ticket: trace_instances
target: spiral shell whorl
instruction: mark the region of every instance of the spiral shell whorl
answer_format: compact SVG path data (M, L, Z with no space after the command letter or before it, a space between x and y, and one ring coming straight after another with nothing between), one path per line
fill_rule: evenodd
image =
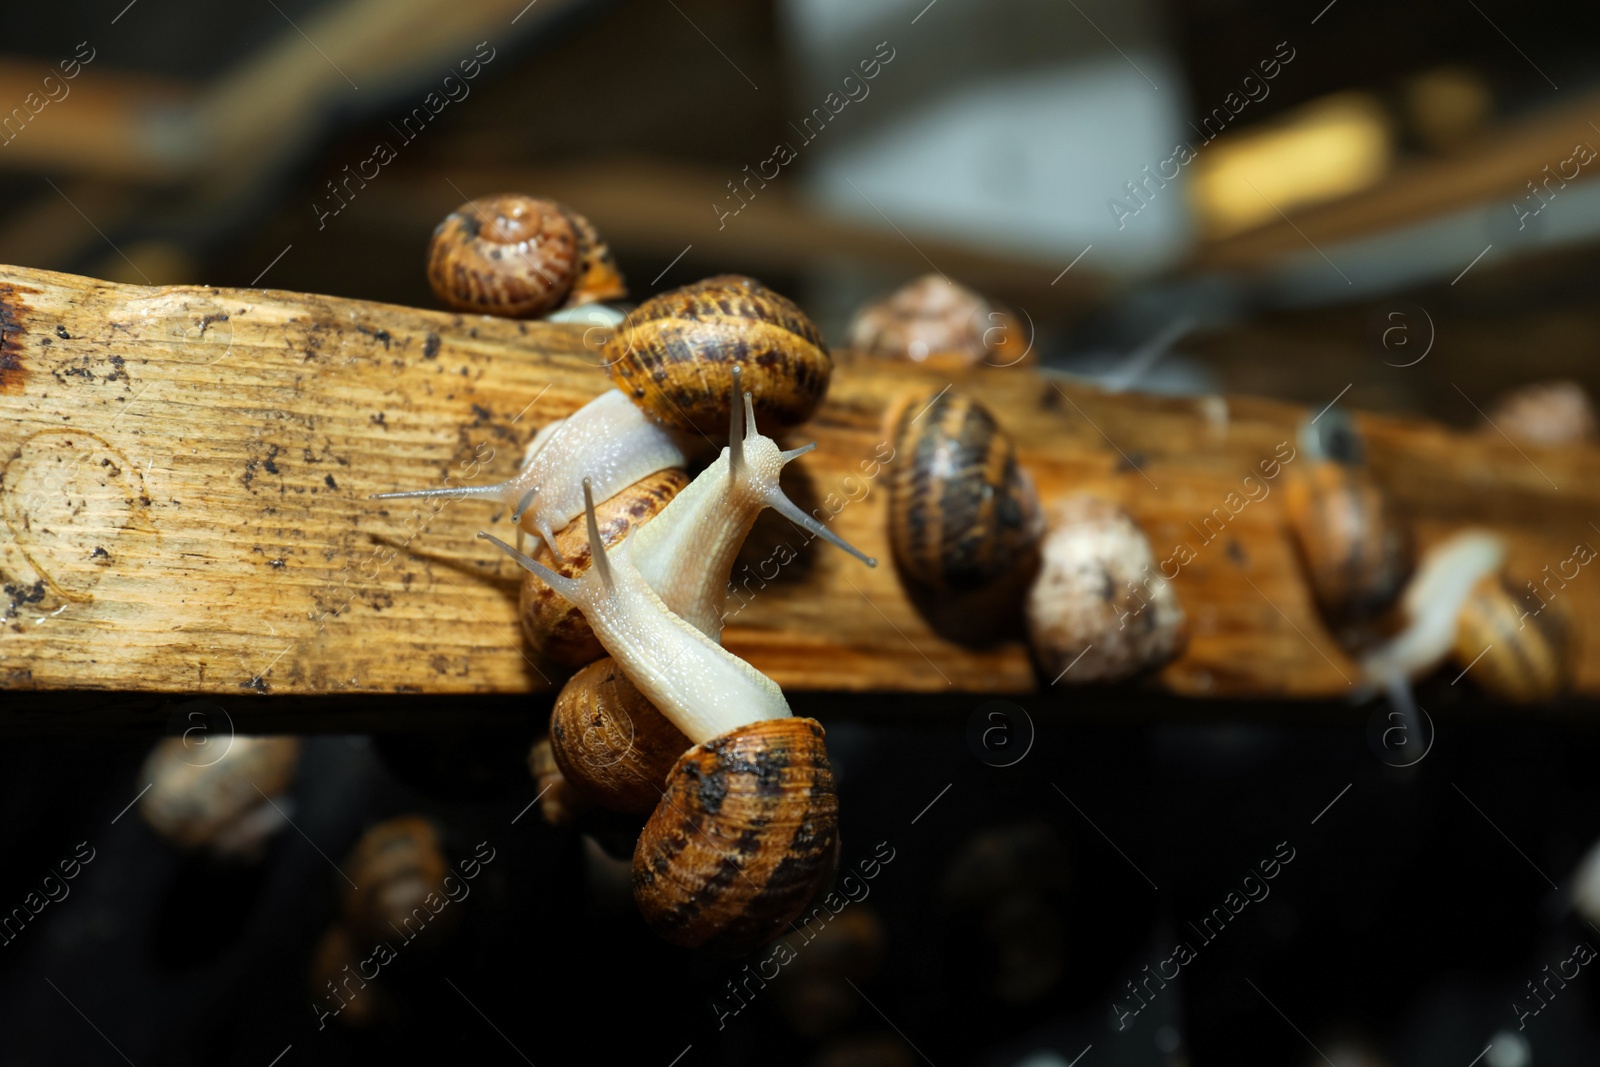
M769 941L807 905L831 870L837 839L837 798L821 725L813 720L793 717L752 723L689 749L671 770L663 799L650 817L635 849L633 865L636 903L653 931L671 943L737 954Z
M1013 444L984 405L951 389L941 393L921 392L904 399L891 423L897 458L890 472L890 537L898 565L908 577L926 586L960 592L980 588L1032 558L1044 525L1032 481L1018 462Z
M535 575L526 573L521 584L519 614L525 634L538 653L558 664L573 667L591 663L606 655L582 612ZM660 512L691 481L685 472L675 467L647 476L597 506L596 513L603 542L609 549L619 543L632 529ZM585 524L580 519L556 534L556 541L563 558L558 561L547 545L540 543L532 558L562 575L572 578L587 570L592 562Z
M1317 603L1327 617L1339 623L1359 623L1374 619L1393 605L1413 571L1414 553L1409 531L1383 493L1363 470L1333 462L1318 462L1289 481L1285 503Z
M826 395L833 362L814 323L789 300L750 278L725 274L652 297L632 312L608 341L603 354L614 383L664 424L684 432L719 438L728 424L733 366L743 367L745 389L754 394L758 425L771 428L795 426L809 418Z
M550 725L551 752L566 781L576 786L586 797L614 811L647 814L659 803L669 772L689 747L691 742L638 691L609 656L591 664L570 679L556 699Z
M1455 661L1470 666L1470 678L1482 689L1500 699L1523 704L1547 702L1561 695L1570 683L1574 648L1570 624L1558 607L1549 604L1535 612L1502 576L1481 579L1473 588L1458 617L1453 653Z

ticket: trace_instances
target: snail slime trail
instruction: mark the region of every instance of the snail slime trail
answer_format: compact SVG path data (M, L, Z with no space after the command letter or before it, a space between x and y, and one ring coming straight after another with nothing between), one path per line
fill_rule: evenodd
M463 102L471 93L469 84L496 55L496 50L486 40L477 45L473 56L459 61L460 76L452 72L444 77L438 89L430 90L418 105L400 119L399 127L391 120L388 125L398 134L402 147L410 143L453 102ZM358 163L353 174L349 164L342 167L344 176L336 183L332 178L326 181L330 196L322 198L329 206L317 203L312 204L319 231L325 228L327 219L338 215L367 183L378 178L382 168L398 157L397 149L387 141L379 141L369 156Z
M896 51L885 40L877 45L873 56L858 63L859 76L855 71L845 74L842 81L842 93L836 90L828 93L821 104L813 108L797 125L792 121L788 124L798 135L802 147L812 141L851 103L865 100L870 93L869 83L897 55ZM777 179L782 169L798 157L799 152L790 141L775 145L770 156L756 165L754 174L749 164L744 167L742 180L729 180L726 184L732 195L724 194L724 200L739 205L729 210L716 203L711 204L719 222L719 230L725 229L728 218L738 216L769 180Z
M871 892L867 884L896 857L896 850L885 841L876 846L873 857L858 862L859 880L854 873L843 875L837 886L845 894L842 898L837 890L830 890L811 910L790 923L795 936L785 936L773 943L766 954L753 965L747 963L736 978L727 979L722 999L712 999L710 1007L718 1022L718 1030L725 1029L728 1019L739 1014L772 981L779 977L782 968L799 956L799 950L809 945L829 922L851 904L863 902Z

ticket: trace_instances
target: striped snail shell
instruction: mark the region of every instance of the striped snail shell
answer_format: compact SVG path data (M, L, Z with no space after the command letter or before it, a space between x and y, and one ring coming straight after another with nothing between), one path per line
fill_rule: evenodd
M1028 595L1026 610L1031 644L1046 676L1071 683L1115 682L1163 665L1181 653L1187 641L1186 617L1170 582L1157 573L1148 540L1133 519L1116 505L1084 493L1064 499L1051 516L1051 527L1042 544L1040 571Z
M524 632L533 646L543 656L563 666L575 667L594 662L605 654L583 614L535 574L525 573L521 584L519 614ZM619 543L630 531L659 513L690 481L686 473L679 468L669 468L647 476L597 506L596 512L602 539L609 548ZM592 561L585 524L576 521L554 535L556 553L542 541L532 557L557 573L572 577L587 569Z
M817 871L829 863L837 842L837 798L821 725L812 719L787 717L751 723L698 745L683 754L666 780L666 795L647 821L634 854L635 899L648 924L660 937L675 944L737 954L765 944L802 910L818 890Z
M639 692L610 657L589 664L566 683L555 701L550 726L551 753L564 778L594 802L616 811L645 815L658 805L669 772L690 745L688 739Z
M1285 510L1316 601L1326 618L1340 625L1362 624L1377 618L1393 606L1413 572L1415 560L1411 531L1362 463L1360 442L1347 418L1338 409L1323 413L1324 427L1305 426L1300 437L1311 462L1292 474L1285 489Z
M1510 703L1527 704L1547 702L1561 695L1570 684L1575 653L1573 634L1567 618L1557 605L1547 604L1535 612L1501 574L1480 579L1473 587L1458 616L1452 659L1470 670L1470 678L1487 693Z
M453 309L514 317L536 316L556 308L625 297L627 293L609 250L587 219L555 201L518 194L502 194L479 198L456 209L435 229L428 251L428 277L436 296Z
M755 394L758 423L770 427L790 427L806 421L825 398L833 363L815 325L794 303L752 278L724 274L654 296L632 311L607 341L602 354L613 382L665 426L686 433L716 437L729 422L733 366L744 367L744 388Z
M342 904L342 920L357 945L365 948L398 937L420 937L418 943L432 943L448 932L460 919L460 909L448 906L430 910L424 904L429 896L444 899L444 880L449 871L438 831L432 822L420 816L401 816L370 827L361 837L344 866L354 886L345 892Z
M1013 443L984 405L952 389L915 393L903 399L889 419L896 454L888 478L890 537L897 565L908 578L930 588L960 592L981 588L1034 558L1043 523L1032 479L1018 462Z
M930 274L913 281L880 302L863 307L853 319L849 332L851 348L872 356L918 362L947 356L964 365L990 364L1000 366L1014 365L1025 353L1022 331L1013 316L998 308L977 293L938 274Z
M296 772L300 750L299 738L236 736L208 739L204 748L190 746L184 737L165 738L155 746L144 764L142 775L152 786L139 802L140 814L153 830L182 848L206 847L221 855L248 856L258 852L266 837L282 827L283 818L267 799L287 792ZM212 754L210 746L217 746L222 755Z

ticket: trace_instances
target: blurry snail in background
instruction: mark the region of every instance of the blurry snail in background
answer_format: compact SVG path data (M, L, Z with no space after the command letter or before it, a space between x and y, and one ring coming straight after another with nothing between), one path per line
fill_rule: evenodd
M512 509L512 519L559 554L555 533L583 514L582 480L590 478L596 501L603 502L657 471L681 468L729 423L734 368L743 368L746 389L754 390L757 417L774 431L806 421L825 397L833 365L815 325L790 301L751 278L723 274L646 300L609 334L601 353L615 386L562 420L560 427L539 437L518 474L495 485L446 487L375 495L379 498L485 498Z
M587 219L555 201L518 194L502 194L478 198L457 208L436 228L428 250L428 278L435 294L452 309L511 317L533 317L561 308L624 298L628 293L609 250Z
M1119 681L1159 667L1180 655L1187 643L1187 620L1170 581L1158 574L1149 541L1133 519L1116 505L1086 493L1063 499L1051 515L1050 527L1041 547L1042 563L1027 599L1027 623L1034 654L1046 677L1070 684Z
M1474 683L1496 698L1513 703L1534 703L1552 700L1570 686L1574 649L1573 634L1561 607L1553 603L1534 608L1517 595L1502 574L1507 551L1501 538L1483 531L1463 531L1429 548L1399 601L1405 629L1372 650L1361 660L1365 682L1388 692L1402 712L1411 709L1410 683L1450 659L1467 672Z
M1291 529L1315 599L1325 619L1347 645L1360 645L1363 628L1390 610L1412 572L1414 557L1410 530L1365 468L1362 442L1349 418L1336 408L1301 426L1299 441L1310 462L1292 469L1285 491L1285 507Z
M838 1030L858 1014L862 999L849 983L867 981L881 969L885 953L886 928L871 905L857 902L829 920L783 970L783 981L772 985L776 1002L792 1029L807 1039L818 1039Z
M930 274L913 281L881 301L864 307L856 313L849 330L851 348L867 355L918 362L948 358L965 365L1012 366L1028 355L1029 341L1016 318L970 290L938 274Z
M1540 446L1593 444L1600 440L1600 424L1589 396L1582 386L1570 380L1557 380L1530 384L1503 394L1490 407L1478 432L1498 437L1502 433L1515 443Z
M141 818L157 833L182 849L204 848L222 858L256 860L269 839L283 828L290 802L286 795L295 775L301 746L298 737L235 736L209 739L203 750L189 744L186 737L168 737L157 743L143 765L141 776L150 783L150 790L138 801Z

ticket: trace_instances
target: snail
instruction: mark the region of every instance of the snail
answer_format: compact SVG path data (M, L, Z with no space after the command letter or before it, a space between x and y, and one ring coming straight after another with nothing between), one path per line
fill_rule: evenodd
M361 1029L398 1017L397 1004L387 990L375 981L362 979L360 972L369 946L358 947L345 927L336 923L326 931L314 951L309 976L309 987L314 1009L334 1017L353 1029ZM328 999L331 992L337 1000L338 1010L323 1010L319 1003L334 1004Z
M1026 600L1027 627L1034 652L1047 677L1077 683L1118 681L1163 665L1180 655L1187 642L1186 616L1169 581L1154 571L1154 556L1143 532L1125 511L1106 501L1084 493L1064 499L1056 508L1041 548L1041 567Z
M986 587L1011 571L1025 570L1034 558L1043 523L1032 479L1018 462L1013 443L982 403L949 389L908 394L890 414L890 432L899 461L891 468L888 485L890 536L897 564L908 579L931 589L958 593Z
M763 943L804 908L832 867L837 834L837 799L820 723L794 716L777 685L673 612L651 588L632 559L633 537L609 551L602 544L587 481L586 517L594 562L577 579L558 575L485 532L479 533L581 608L601 642L638 689L692 744L672 768L661 798L639 837L633 860L635 900L650 927L671 943L737 953Z
M1543 446L1553 446L1583 443L1593 444L1600 439L1600 428L1592 402L1582 386L1571 380L1557 380L1530 384L1504 394L1490 408L1480 432L1492 436L1503 434L1514 442Z
M851 348L869 355L920 362L947 356L964 365L986 364L1011 367L1026 355L1022 331L1014 317L990 303L978 294L937 274L929 274L913 281L880 302L859 309L849 328Z
M597 508L603 542L609 547L631 531L632 559L667 606L714 640L720 640L729 576L738 553L760 513L769 506L811 534L833 544L872 567L877 563L792 503L778 484L782 467L815 446L809 445L785 451L756 429L754 403L747 393L743 404L729 403L729 446L692 483L680 490L682 474L665 472L643 480ZM590 662L600 654L587 622L553 590L530 574L523 583L524 624L537 646L559 653L568 665ZM559 572L571 577L589 565L587 545L579 546L575 527L556 536L556 551L569 553ZM738 397L743 381L742 367L731 368L732 394Z
M538 316L556 308L624 298L628 294L609 250L587 219L555 201L518 194L503 194L475 199L457 208L435 229L428 251L428 279L437 297L452 309L512 317Z
M378 824L365 831L343 866L353 884L343 895L341 920L358 948L366 949L377 943L426 934L418 944L432 944L448 934L460 917L460 910L442 905L433 909L426 905L431 896L437 903L445 900L444 880L449 871L438 831L431 821L419 816L401 816Z
M152 785L139 802L140 816L160 835L184 849L204 847L221 857L253 858L286 821L282 808L290 803L283 796L294 778L300 751L299 738L236 736L229 738L220 756L210 754L210 746L223 743L211 740L202 750L191 748L184 737L165 738L156 745L144 763L142 774Z
M1482 531L1464 531L1434 546L1422 560L1399 600L1406 627L1362 659L1362 672L1367 685L1385 689L1404 712L1412 707L1409 684L1451 657L1487 691L1504 700L1525 703L1548 700L1565 689L1570 679L1572 654L1570 629L1555 613L1543 618L1545 607L1535 612L1521 606L1501 575L1506 549L1500 538Z
M801 511L784 494L778 482L782 467L811 448L806 446L785 452L756 429L753 401L746 393L741 420L737 407L730 421L729 446L692 484L628 537L630 560L667 608L714 641L720 640L728 579L736 555L760 512L769 505L813 534L834 543L870 566L876 563ZM615 811L648 813L660 797L660 784L688 743L612 661L603 660L571 678L557 700L550 725L553 754L567 780L596 802ZM531 574L525 582L561 595ZM743 374L734 368L736 391Z
M701 426L718 427L728 420L734 367L743 367L753 383L767 392L757 406L765 421L788 427L808 419L826 393L833 363L814 326L794 304L752 279L725 275L652 297L633 311L604 345L607 368L619 388L605 392L572 414L536 448L515 477L494 485L451 487L379 494L373 498L477 498L495 500L513 509L512 520L554 548L555 533L583 512L580 478L590 478L597 498L604 501L656 471L687 466L689 456L697 450Z
M1364 467L1361 442L1351 422L1338 410L1329 410L1301 428L1302 445L1313 461L1287 482L1285 502L1289 523L1316 601L1325 618L1342 628L1357 627L1375 620L1394 604L1413 569L1413 550L1409 529Z

